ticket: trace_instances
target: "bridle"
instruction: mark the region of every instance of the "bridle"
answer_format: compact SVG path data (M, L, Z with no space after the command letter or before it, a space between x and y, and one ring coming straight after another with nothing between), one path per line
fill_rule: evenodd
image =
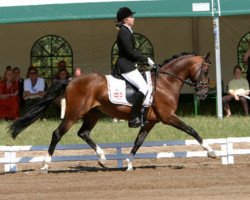
M198 69L193 76L188 79L189 80L184 80L176 75L168 71L161 71L159 66L157 65L155 69L156 69L155 72L156 70L156 75L155 82L158 76L158 74L166 74L171 76L179 80L184 84L186 84L197 89L205 85L208 85L208 82L206 81L201 80L199 81L195 81L197 82L192 81L196 75L197 75L200 70L202 72L201 76L204 72L205 74L203 67L205 66L209 66L210 68L211 64L210 63L203 61L198 68Z

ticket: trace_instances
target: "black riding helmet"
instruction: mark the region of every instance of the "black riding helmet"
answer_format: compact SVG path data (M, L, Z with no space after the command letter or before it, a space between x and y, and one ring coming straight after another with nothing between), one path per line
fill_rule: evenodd
M133 12L127 7L124 7L120 8L117 12L117 22L119 23L121 22L126 18L136 13L134 12Z

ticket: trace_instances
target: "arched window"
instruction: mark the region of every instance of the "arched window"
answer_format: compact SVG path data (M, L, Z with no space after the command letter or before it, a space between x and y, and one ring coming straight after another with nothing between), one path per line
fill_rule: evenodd
M154 52L153 47L150 41L143 35L138 33L134 33L134 35L136 43L135 48L139 50L144 56L149 57L153 59L154 59ZM112 70L115 66L116 62L118 58L118 47L116 42L115 42L112 48L111 53L111 64Z
M35 42L31 50L31 65L36 67L38 70L40 76L44 78L49 83L58 71L58 63L63 60L66 64L66 67L69 73L72 74L73 62L73 53L71 47L67 41L61 37L54 35L49 35L42 37Z
M249 32L245 34L241 39L238 44L237 52L238 56L238 64L241 68L242 66L243 72L246 72L247 68L247 66L248 65L244 64L244 57L246 52L248 48L248 41L250 41L250 32Z

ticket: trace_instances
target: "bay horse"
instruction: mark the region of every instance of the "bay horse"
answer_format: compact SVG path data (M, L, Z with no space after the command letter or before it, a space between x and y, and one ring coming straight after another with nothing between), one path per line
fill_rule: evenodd
M99 164L103 166L106 160L104 151L91 139L90 134L100 117L100 114L103 113L111 117L128 120L130 116L131 106L116 105L110 102L108 95L107 82L105 76L95 73L90 74L83 75L78 78L74 79L67 84L63 83L56 83L52 84L44 98L39 102L28 109L26 114L12 123L9 128L12 137L15 139L19 133L38 119L45 113L46 109L51 102L63 92L65 92L66 100L66 109L65 116L58 127L53 133L47 156L45 157L43 170L47 170L56 146L66 132L70 129L72 125L80 119L83 119L83 123L77 134L81 138L94 149L99 157ZM208 91L208 74L210 66L209 57L210 53L204 56L200 56L192 54L184 55L179 56L164 64L154 72L151 72L152 81L154 82L154 93L152 105L149 107L146 115L147 123L141 127L130 154L126 160L128 171L133 169L132 161L134 156L143 143L150 131L156 123L161 122L166 125L172 126L194 137L207 152L209 157L216 157L214 150L209 146L193 128L189 126L179 119L175 113L177 109L180 90L185 83L195 87L200 98L205 98Z

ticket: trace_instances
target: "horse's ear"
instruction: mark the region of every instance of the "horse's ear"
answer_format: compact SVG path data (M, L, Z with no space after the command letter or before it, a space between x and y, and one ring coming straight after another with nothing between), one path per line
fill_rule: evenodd
M209 52L204 56L204 60L207 61L210 56L210 52Z

